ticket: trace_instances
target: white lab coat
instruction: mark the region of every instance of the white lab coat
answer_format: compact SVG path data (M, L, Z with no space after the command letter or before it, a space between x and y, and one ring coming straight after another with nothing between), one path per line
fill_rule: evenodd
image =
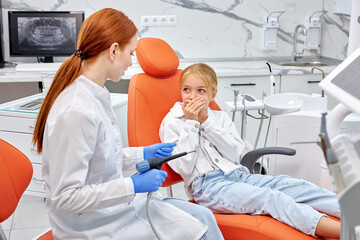
M83 76L80 76L75 82L64 90L58 97L53 105L48 117L44 134L42 171L45 182L44 186L46 191L46 207L55 239L156 239L148 223L145 212L145 206L146 194L135 194L131 178L122 176L122 170L133 170L136 162L143 160L143 148L123 148L118 123L111 106L109 93L106 88L101 87ZM163 201L154 201L153 206L160 211L151 211L155 226L158 218L163 218L167 211L177 213L168 220L165 232L172 232L176 233L187 232L186 238L199 239L206 230L206 227L190 215ZM171 223L172 218L176 221L190 222L194 227L190 226L190 230L181 228L176 222ZM161 194L156 194L157 199L161 199Z

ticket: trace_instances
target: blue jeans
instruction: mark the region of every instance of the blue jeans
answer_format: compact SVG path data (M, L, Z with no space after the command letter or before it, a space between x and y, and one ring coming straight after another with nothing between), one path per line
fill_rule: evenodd
M309 182L304 180L292 178L288 176L275 176L255 174L247 174L239 169L237 169L226 175L220 170L210 172L201 177L197 177L193 182L191 188L192 196L197 203L206 207L217 213L229 213L233 214L237 213L259 215L270 215L274 218L306 234L315 236L315 232L319 219L325 215L318 212L319 211L340 218L340 207L336 195Z
M214 216L212 212L208 209L200 205L188 202L180 199L172 198L165 198L164 201L171 204L188 213L197 219L204 224L208 226L206 233L202 236L201 240L220 240L224 239L220 230L217 224Z

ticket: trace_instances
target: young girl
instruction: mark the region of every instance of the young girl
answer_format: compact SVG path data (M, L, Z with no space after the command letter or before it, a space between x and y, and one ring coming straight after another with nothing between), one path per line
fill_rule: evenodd
M226 113L219 111L213 111L208 108L209 103L215 98L217 91L217 78L213 69L207 65L202 63L192 65L185 69L181 76L180 85L182 103L177 102L163 120L160 129L160 138L162 142L176 142L174 153L189 151L196 149L196 154L190 154L169 162L170 167L183 177L188 192L198 204L208 207L215 213L232 213L263 215L270 215L274 218L312 236L340 238L340 223L329 218L324 214L317 212L319 211L340 218L340 208L335 194L306 181L292 178L288 176L274 176L255 174L248 174L248 170L239 164L238 160L244 149L244 144L230 118Z
M132 63L131 58L137 46L137 30L133 22L121 12L109 7L96 12L87 18L82 25L77 42L78 50L63 63L55 76L38 116L33 139L39 153L43 154L42 170L46 195L45 206L48 212L54 239L156 239L145 214L145 203L147 192L157 191L166 177L166 172L156 169L129 177L123 177L122 170L134 170L136 162L146 159L171 155L173 143L157 144L145 147L131 148L123 148L118 123L111 106L109 91L104 86L108 79L117 82ZM152 211L151 215L158 232L166 226L164 233L168 239L223 239L211 211L198 205L171 198L162 199L157 193L150 206L151 211L155 201L162 211ZM166 224L157 224L160 220ZM167 215L175 216L170 219Z

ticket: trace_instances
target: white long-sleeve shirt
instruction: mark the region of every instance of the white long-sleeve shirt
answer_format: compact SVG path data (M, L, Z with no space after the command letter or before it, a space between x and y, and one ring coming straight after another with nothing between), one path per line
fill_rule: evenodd
M238 133L234 124L226 113L218 111L207 110L208 116L207 120L201 124L195 120L187 120L182 109L182 103L177 102L163 120L159 132L160 138L162 142L173 142L177 143L174 149L174 154L182 152L188 152L196 149L196 153L189 154L177 159L168 162L171 168L176 172L181 175L185 183L185 187L189 188L190 184L197 176L201 176L210 171L220 169L226 174L237 168L243 167L239 163L240 156L244 149L245 145Z

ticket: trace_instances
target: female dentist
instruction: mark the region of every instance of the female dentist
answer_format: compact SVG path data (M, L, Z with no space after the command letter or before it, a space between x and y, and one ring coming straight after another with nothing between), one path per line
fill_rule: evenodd
M133 22L121 12L110 8L106 8L94 13L83 22L77 41L78 50L63 63L54 78L39 113L34 132L33 140L38 152L43 154L43 165L42 172L45 183L46 197L45 206L48 212L54 239L156 239L144 212L146 192L157 191L166 177L166 172L154 169L145 173L127 177L122 176L122 170L135 169L135 163L144 159L171 155L174 144L170 143L160 144L137 148L123 148L118 123L111 106L109 91L103 86L108 79L117 82L132 63L131 56L136 49L137 39L137 30ZM169 239L222 239L214 217L210 211L203 207L180 200L158 197L157 205L159 210L152 213L154 224L166 221L166 230L162 234ZM158 224L156 228L161 228L163 224Z

